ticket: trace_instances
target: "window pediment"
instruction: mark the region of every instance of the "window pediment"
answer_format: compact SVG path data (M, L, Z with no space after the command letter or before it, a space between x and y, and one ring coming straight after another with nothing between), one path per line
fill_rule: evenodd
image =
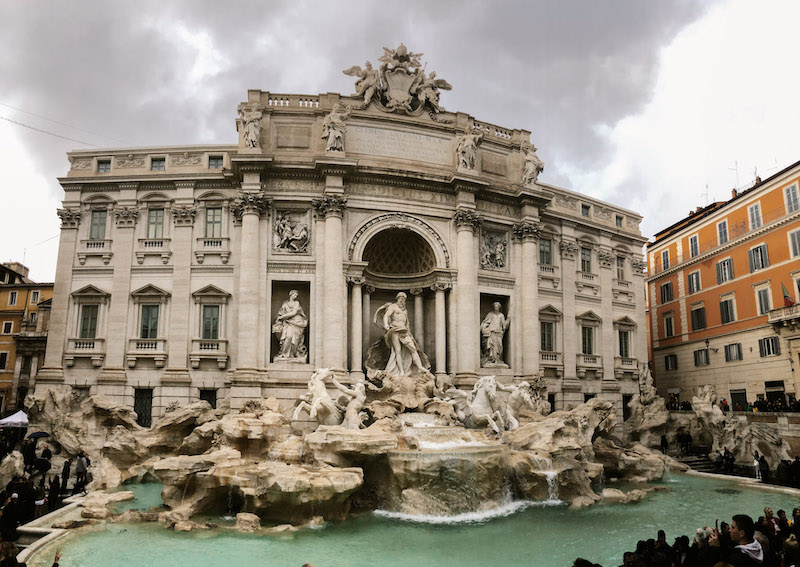
M634 328L638 325L628 316L624 316L614 320L614 326L622 328Z
M228 299L230 298L231 294L213 285L210 284L192 293L192 295L196 303L227 303Z
M563 313L551 305L546 305L539 310L539 316L541 320L549 320L547 321L560 320L562 317Z
M152 284L148 284L143 287L131 293L131 297L139 301L152 300L158 302L164 302L172 294Z
M110 294L99 288L92 285L88 285L78 290L74 291L71 295L74 301L84 303L102 303L107 302L110 298Z
M588 311L576 316L576 319L581 322L586 323L598 324L602 323L602 319L596 314L592 311Z

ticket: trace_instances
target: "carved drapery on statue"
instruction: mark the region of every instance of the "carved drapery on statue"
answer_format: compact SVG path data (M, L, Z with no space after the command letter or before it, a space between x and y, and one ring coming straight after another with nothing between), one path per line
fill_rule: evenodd
M323 121L322 137L326 142L326 151L344 151L344 135L346 131L345 121L350 117L351 108L337 103Z
M243 131L243 140L246 148L260 148L261 121L263 116L261 111L256 108L250 108L240 105L239 109Z
M355 86L356 92L350 96L360 98L364 101L358 109L364 109L373 101L382 110L389 112L401 112L411 115L417 115L427 110L433 117L444 110L440 105L440 90L451 90L452 86L447 81L438 78L435 71L426 74L420 61L422 53L411 53L402 42L396 49L384 48L384 55L379 58L381 65L379 70L373 69L371 62L367 61L363 70L360 66L354 66L342 72L349 76L358 77Z
M298 290L290 290L289 299L283 302L276 316L271 330L279 340L279 350L274 360L306 363L307 358L307 349L305 345L305 331L308 324L308 319L302 307L297 299L298 295Z
M522 180L522 185L528 185L536 183L539 175L544 170L544 162L542 162L536 154L537 148L529 143L523 143L521 148L524 160L524 168Z
M308 251L309 239L309 228L307 220L307 213L297 213L290 211L277 211L273 239L273 246L275 251L293 253L302 253Z
M492 310L485 317L481 324L482 350L481 365L484 367L508 367L503 358L504 349L503 344L504 336L508 328L510 321L501 311L501 303L495 302Z
M501 270L506 268L507 251L508 245L507 233L499 231L484 230L482 233L480 256L481 267L485 269Z
M477 153L477 149L483 139L483 132L477 133L466 131L459 139L457 143L456 150L458 165L458 170L474 170L476 166Z

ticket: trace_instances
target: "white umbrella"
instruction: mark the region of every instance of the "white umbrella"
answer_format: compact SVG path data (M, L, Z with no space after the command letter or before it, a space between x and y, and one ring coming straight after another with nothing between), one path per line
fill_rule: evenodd
M0 420L0 428L5 427L10 427L23 428L27 427L29 423L27 415L24 411L20 410L12 415Z

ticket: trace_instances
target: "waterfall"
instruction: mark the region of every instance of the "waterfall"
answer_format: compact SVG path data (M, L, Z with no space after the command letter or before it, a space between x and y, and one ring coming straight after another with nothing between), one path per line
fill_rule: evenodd
M557 479L558 472L551 470L549 471L543 471L546 477L548 488L548 501L558 501L558 477Z

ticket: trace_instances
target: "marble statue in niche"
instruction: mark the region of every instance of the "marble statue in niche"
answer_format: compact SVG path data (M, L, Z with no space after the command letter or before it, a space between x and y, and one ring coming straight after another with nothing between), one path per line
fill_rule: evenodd
M505 269L507 260L507 238L505 232L488 231L482 233L480 256L481 267L487 269Z
M508 367L503 358L503 339L511 320L503 314L501 310L502 306L500 302L494 302L492 311L487 314L481 324L480 328L482 340L482 353L481 362L483 367Z
M278 211L273 235L274 249L277 251L293 253L302 253L308 251L309 239L309 230L307 220L307 215L304 213L293 213L289 211Z
M305 345L305 330L308 325L308 319L302 307L297 299L299 294L297 290L290 290L289 299L283 302L276 316L271 330L279 340L279 351L275 356L275 360L306 363L307 358L307 349Z

